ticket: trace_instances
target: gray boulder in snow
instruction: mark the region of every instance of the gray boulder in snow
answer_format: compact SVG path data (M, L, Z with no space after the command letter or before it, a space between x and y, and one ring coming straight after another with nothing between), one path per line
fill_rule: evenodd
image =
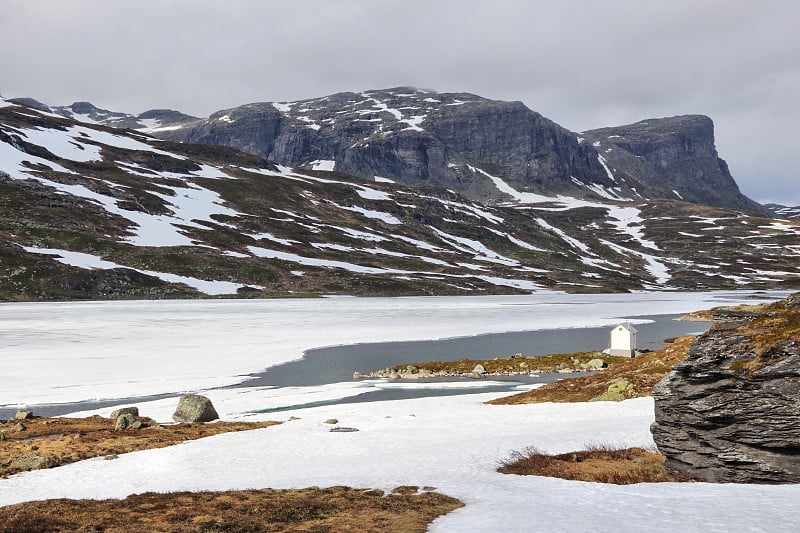
M205 396L191 394L182 396L176 409L172 416L173 420L180 423L209 422L219 418L218 414L210 400Z

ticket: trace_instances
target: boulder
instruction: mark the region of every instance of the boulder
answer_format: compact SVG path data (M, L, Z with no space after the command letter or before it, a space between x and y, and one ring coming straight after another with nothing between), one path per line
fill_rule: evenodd
M115 410L109 415L109 418L114 419L118 419L120 416L128 414L132 415L134 417L139 417L139 412L138 407L133 406L129 407L126 407Z
M619 401L636 396L634 385L621 378L617 378L608 387L606 392L596 397L591 399L591 401Z
M28 410L18 410L15 415L15 419L20 420L30 419L33 418L33 412Z
M11 469L26 471L48 468L51 464L51 460L34 454L26 454L18 457L11 461L10 466Z
M475 374L481 375L486 373L486 371L483 365L482 364L478 364L473 368L472 373Z
M347 432L357 432L360 430L359 429L351 427L335 427L330 429L330 432L342 433Z
M786 329L780 329L782 318L773 316L754 319L752 323L734 327L726 326L714 327L691 344L686 361L679 363L654 389L655 419L650 429L660 452L667 457L665 467L702 481L748 483L800 483L800 343L793 323L800 319L800 311L786 306Z
M173 420L180 423L209 422L219 418L218 414L208 398L200 395L191 394L182 396L175 411L172 416Z
M128 428L137 429L132 427L137 421L134 415L129 413L125 413L117 417L115 426L114 430L123 430ZM139 423L139 427L141 427L141 423Z
M336 424L338 423L338 419L332 418L324 421L325 424L332 424L330 425Z
M604 368L608 366L604 360L597 358L591 360L586 363L586 369L592 369L596 370Z

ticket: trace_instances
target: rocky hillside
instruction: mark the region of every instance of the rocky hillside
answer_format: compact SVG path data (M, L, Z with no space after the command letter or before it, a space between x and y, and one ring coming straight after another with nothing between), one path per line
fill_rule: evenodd
M800 222L767 218L730 209L711 208L675 200L656 203L548 197L520 191L498 177L491 181L516 202L488 207L443 189L410 187L374 178L367 180L333 171L288 168L231 148L157 140L143 133L76 121L53 112L0 100L0 300L38 300L79 298L145 298L235 295L246 297L339 294L376 295L516 293L549 290L596 292L680 288L784 288L800 285Z
M610 189L613 185L591 147L581 145L575 135L517 102L494 101L470 94L455 93L443 94L409 88L396 88L360 93L341 93L313 100L279 103L255 103L214 113L209 118L161 134L165 139L231 146L289 166L333 170L367 179L377 176L414 186L425 185L454 190L476 200L484 201L503 197L485 173L501 176L517 189L525 191L584 195L591 191L573 181L572 175Z
M433 92L404 87L358 93L342 93L311 100L277 103L256 103L220 111L203 120L156 133L164 138L180 141L230 146L289 166L333 170L368 179L383 177L411 186L428 185L453 190L473 200L494 203L515 198L494 177L501 178L517 192L613 200L674 199L720 207L728 207L766 214L765 208L743 196L714 148L713 124L707 117L695 116L641 122L634 125L575 134L517 102L494 101L470 94Z
M745 314L738 312L695 340L689 350L688 358L674 367L671 373L654 388L656 420L651 429L658 448L667 457L666 468L702 481L758 483L800 483L800 327L800 294L795 294L784 301Z
M52 113L81 122L125 129L133 129L149 133L173 129L182 125L199 120L198 118L172 110L164 109L149 110L137 115L101 109L88 102L76 102L67 106L49 106L31 98L17 98L8 100L9 102L29 106L39 111Z
M613 174L618 181L627 185L641 198L674 198L693 203L722 207L732 207L737 209L768 214L766 209L743 195L739 190L725 163L717 154L714 138L714 125L710 118L700 115L690 115L659 119L650 119L627 125L582 132L583 138L593 146L613 170Z

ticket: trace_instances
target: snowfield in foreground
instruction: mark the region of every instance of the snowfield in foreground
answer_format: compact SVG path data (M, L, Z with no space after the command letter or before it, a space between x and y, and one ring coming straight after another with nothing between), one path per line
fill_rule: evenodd
M0 480L0 505L46 498L119 498L147 491L214 490L268 487L281 488L342 485L390 489L402 485L432 486L463 501L467 506L437 520L430 530L442 532L619 531L794 531L800 520L800 486L770 486L661 483L619 486L528 476L514 476L495 473L496 463L510 452L532 445L553 453L583 448L588 442L634 445L652 445L648 428L653 419L653 403L649 397L617 403L547 404L512 406L490 406L482 403L497 394L473 395L328 406L250 418L286 420L281 426L247 432L226 434L161 449L126 454L112 461L99 458L49 470L36 471ZM357 433L332 433L324 420L337 417L340 426L359 428Z

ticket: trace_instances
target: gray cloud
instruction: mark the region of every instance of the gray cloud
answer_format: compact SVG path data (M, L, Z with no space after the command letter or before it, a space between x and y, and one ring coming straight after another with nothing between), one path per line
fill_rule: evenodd
M573 131L619 124L655 117L694 113L708 114L715 120L718 148L745 193L758 200L800 204L800 156L796 147L800 144L800 64L795 26L800 17L800 4L790 0L672 0L668 2L617 0L478 1L474 0L309 0L277 1L139 0L0 0L0 89L4 96L31 96L53 105L84 99L110 109L137 112L156 107L169 107L199 115L248 102L310 98L340 91L411 85L445 91L473 92L487 97L520 101Z

